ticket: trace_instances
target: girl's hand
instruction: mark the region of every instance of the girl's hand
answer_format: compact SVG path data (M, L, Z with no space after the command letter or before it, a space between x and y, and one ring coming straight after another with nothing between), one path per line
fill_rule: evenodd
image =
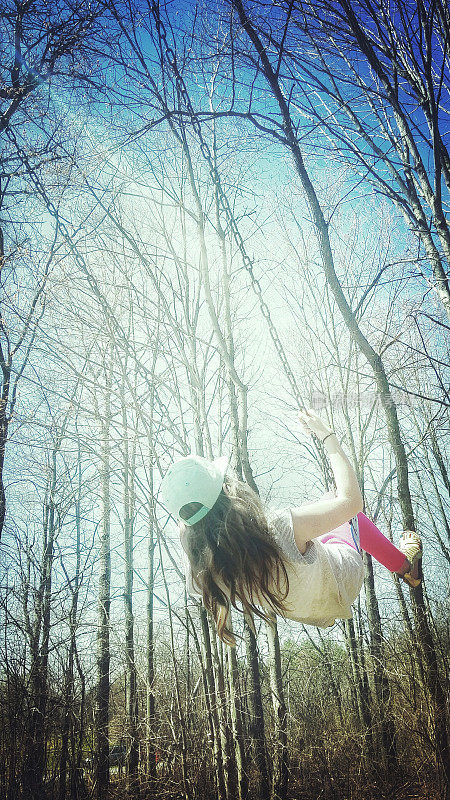
M329 434L333 431L322 421L312 409L304 409L298 412L298 416L302 430L305 434L310 436L314 433L321 441Z

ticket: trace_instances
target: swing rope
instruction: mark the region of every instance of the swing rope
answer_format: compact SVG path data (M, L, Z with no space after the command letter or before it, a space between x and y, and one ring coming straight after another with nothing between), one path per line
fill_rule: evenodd
M184 104L190 118L192 126L199 142L201 152L207 163L212 180L217 190L219 201L226 218L234 240L241 255L243 265L250 278L251 285L257 297L262 315L266 321L270 335L291 388L294 399L301 408L305 406L293 372L291 368L279 335L271 317L269 308L263 296L262 288L259 280L255 274L253 261L246 252L244 241L238 227L227 196L222 187L220 177L210 148L203 136L202 129L192 104L183 78L179 70L175 53L168 41L166 28L160 16L158 4L153 2L152 10L159 38L165 48L167 60L173 71L175 78L178 96ZM313 440L315 448L318 453L327 490L335 484L333 475L320 438L313 434Z

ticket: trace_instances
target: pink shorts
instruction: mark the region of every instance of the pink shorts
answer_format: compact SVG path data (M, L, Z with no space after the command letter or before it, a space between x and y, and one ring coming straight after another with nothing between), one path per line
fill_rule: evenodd
M354 539L353 537L350 522L346 522L323 536L319 537L322 542L345 544L359 552L364 551L372 556L392 572L399 572L405 562L405 554L393 544L363 512L359 512L357 516L358 526L353 526Z
M346 522L324 535L318 538L324 543L331 543L346 544L350 546L358 552L359 552L352 535L349 522Z

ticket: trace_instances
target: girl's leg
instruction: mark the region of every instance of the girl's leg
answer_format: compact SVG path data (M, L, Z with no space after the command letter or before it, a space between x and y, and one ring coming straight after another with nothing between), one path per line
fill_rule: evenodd
M358 521L360 545L363 550L371 555L380 563L386 567L389 571L401 574L407 572L410 565L404 554L388 539L384 535L371 520L369 520L363 512L357 514Z

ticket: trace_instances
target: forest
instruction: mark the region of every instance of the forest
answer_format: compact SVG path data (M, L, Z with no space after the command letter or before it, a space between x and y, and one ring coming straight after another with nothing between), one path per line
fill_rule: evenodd
M450 11L444 0L4 0L0 9L0 291L0 797L6 800L383 800L450 800L449 717L450 407ZM210 612L187 591L178 526L161 499L160 482L172 461L191 453L210 458L226 455L236 475L258 493L266 508L284 509L317 499L334 486L325 447L299 430L297 410L313 407L339 439L357 474L367 516L395 543L403 530L417 531L423 539L423 581L413 589L364 553L364 584L350 618L323 629L284 619L263 620L232 611L235 648L219 639Z

